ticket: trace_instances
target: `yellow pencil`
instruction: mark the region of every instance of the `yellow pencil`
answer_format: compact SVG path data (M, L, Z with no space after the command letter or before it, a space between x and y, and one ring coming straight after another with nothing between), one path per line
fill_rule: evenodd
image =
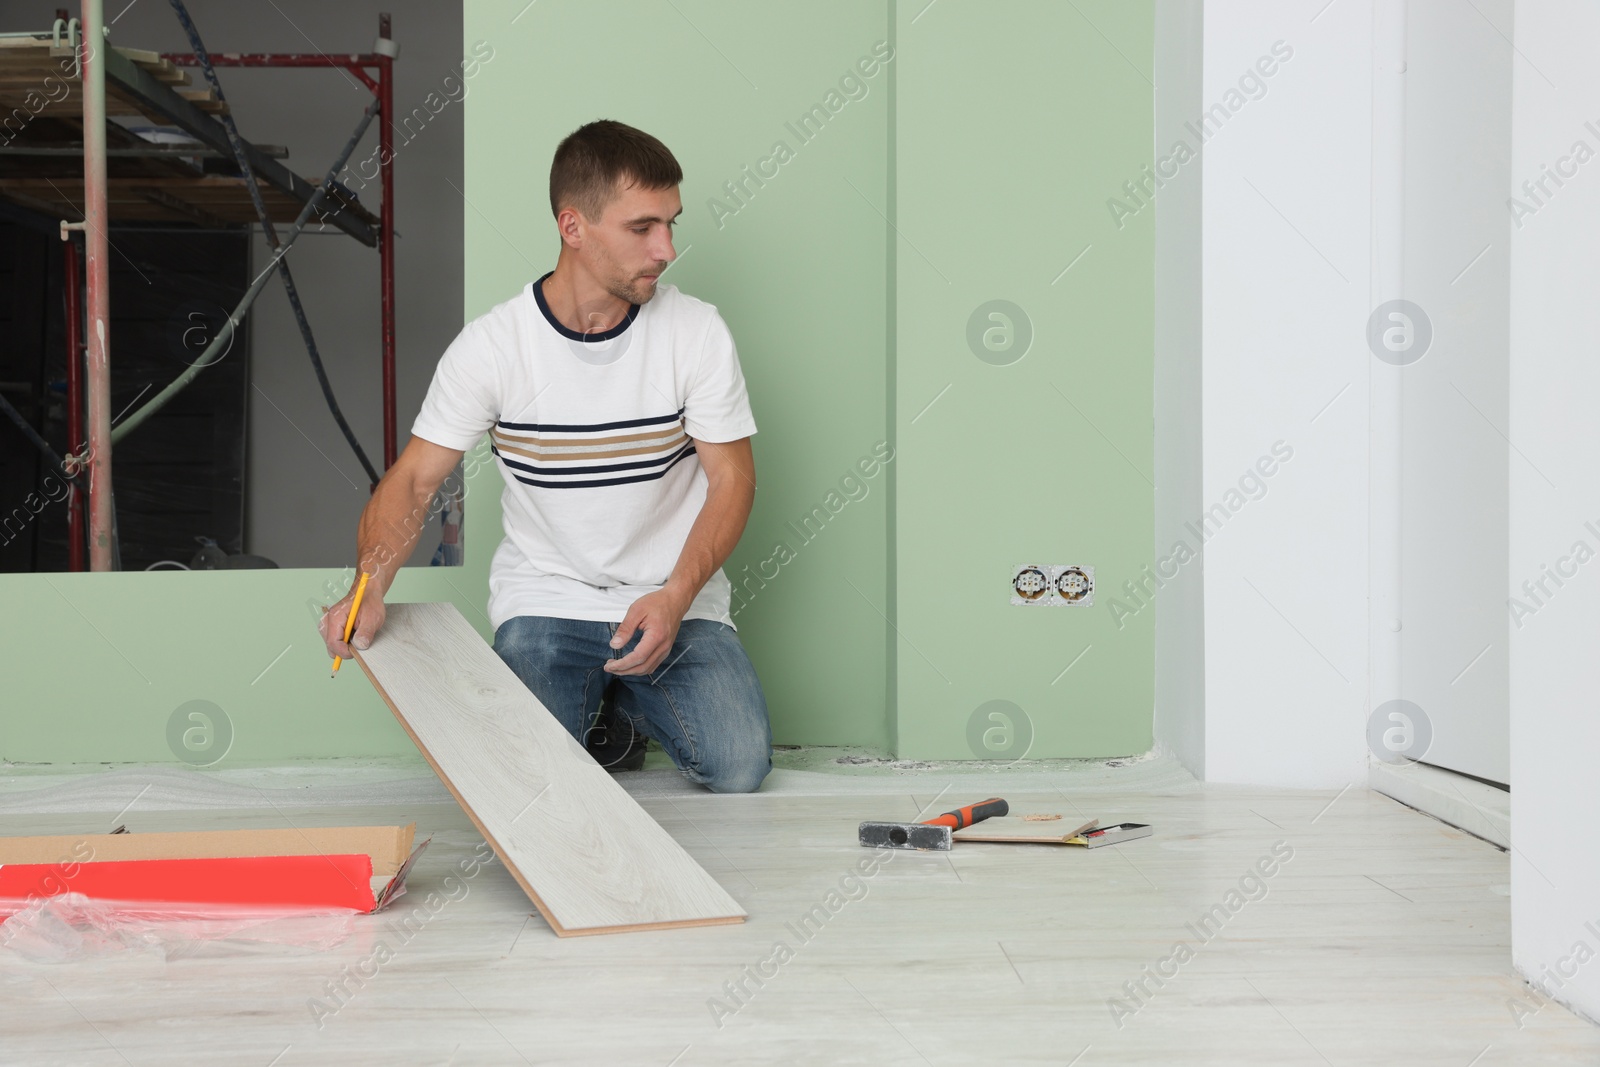
M370 575L366 572L362 572L358 584L344 631L344 643L349 643L360 608ZM335 676L339 669L343 658L337 656L333 660L331 677Z

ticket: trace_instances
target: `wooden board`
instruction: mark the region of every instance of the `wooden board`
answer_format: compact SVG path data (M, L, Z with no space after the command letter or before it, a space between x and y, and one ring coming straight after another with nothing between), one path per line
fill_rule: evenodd
M560 936L742 922L746 914L727 892L586 753L450 603L388 604L385 625L370 649L356 655L359 663L419 749L551 927Z
M15 184L0 189L0 198L49 217L77 218L82 200L81 173L71 189L61 181L73 173L65 161L29 156L28 148L62 146L63 135L82 130L82 87L70 49L54 49L48 40L0 37L0 139L10 151L0 161L0 174L13 183L30 179L48 189L50 181L61 188L47 191ZM208 85L188 85L189 75L155 53L118 47L104 50L107 115L142 116L156 126L179 126L227 163L233 151L218 116L228 111ZM136 182L132 189L107 194L111 220L199 223L209 228L258 221L243 179L208 180L219 175L198 175L179 158L112 158L107 164L111 183L129 176L190 179L168 183ZM312 196L320 176L305 180L248 142L244 144L273 222L291 222ZM320 219L374 247L378 241L376 218L350 196L335 191L327 194L328 209ZM132 137L113 123L113 135Z
M79 79L70 48L55 49L48 40L25 38L0 38L0 84L16 89L34 92L36 100L41 97L61 102L59 86L64 83L77 86ZM114 50L208 114L222 114L228 110L225 102L218 100L209 85L187 88L191 82L190 76L157 53L117 46ZM142 114L135 100L123 100L122 88L114 83L107 83L108 114ZM160 124L163 120L156 116L148 116ZM73 103L72 108L76 112L80 105Z

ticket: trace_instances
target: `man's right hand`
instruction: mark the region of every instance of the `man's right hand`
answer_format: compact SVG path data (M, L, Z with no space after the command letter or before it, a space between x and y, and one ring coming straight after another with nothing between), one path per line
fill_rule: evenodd
M446 476L461 462L464 453L413 436L392 467L385 472L362 512L357 534L357 565L371 574L350 644L342 639L355 589L322 615L318 625L329 655L350 659L356 651L368 648L386 619L383 594L394 579L394 570L408 559L430 514L432 502Z
M385 607L381 596L374 587L376 583L369 581L349 644L343 640L345 628L354 594L354 589L324 613L319 622L319 629L330 657L353 658L355 649L365 650L381 628L385 619Z

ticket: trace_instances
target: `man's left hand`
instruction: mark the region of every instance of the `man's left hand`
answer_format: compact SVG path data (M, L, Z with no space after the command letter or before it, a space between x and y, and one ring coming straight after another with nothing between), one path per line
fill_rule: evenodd
M613 650L625 647L637 631L643 631L638 644L625 658L609 660L604 666L607 672L617 675L633 675L650 674L662 663L671 649L689 603L673 591L662 589L639 598L630 607L612 640Z

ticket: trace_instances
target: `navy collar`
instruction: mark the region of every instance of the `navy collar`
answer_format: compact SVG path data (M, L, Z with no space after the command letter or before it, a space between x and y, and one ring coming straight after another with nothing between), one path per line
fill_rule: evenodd
M542 290L542 283L553 274L553 269L532 284L532 290L539 308L545 319L556 332L567 339L583 343L597 343L613 339L626 331L638 315L641 305L631 304L624 318L617 326L603 332L585 334L570 329L556 319L549 307Z

